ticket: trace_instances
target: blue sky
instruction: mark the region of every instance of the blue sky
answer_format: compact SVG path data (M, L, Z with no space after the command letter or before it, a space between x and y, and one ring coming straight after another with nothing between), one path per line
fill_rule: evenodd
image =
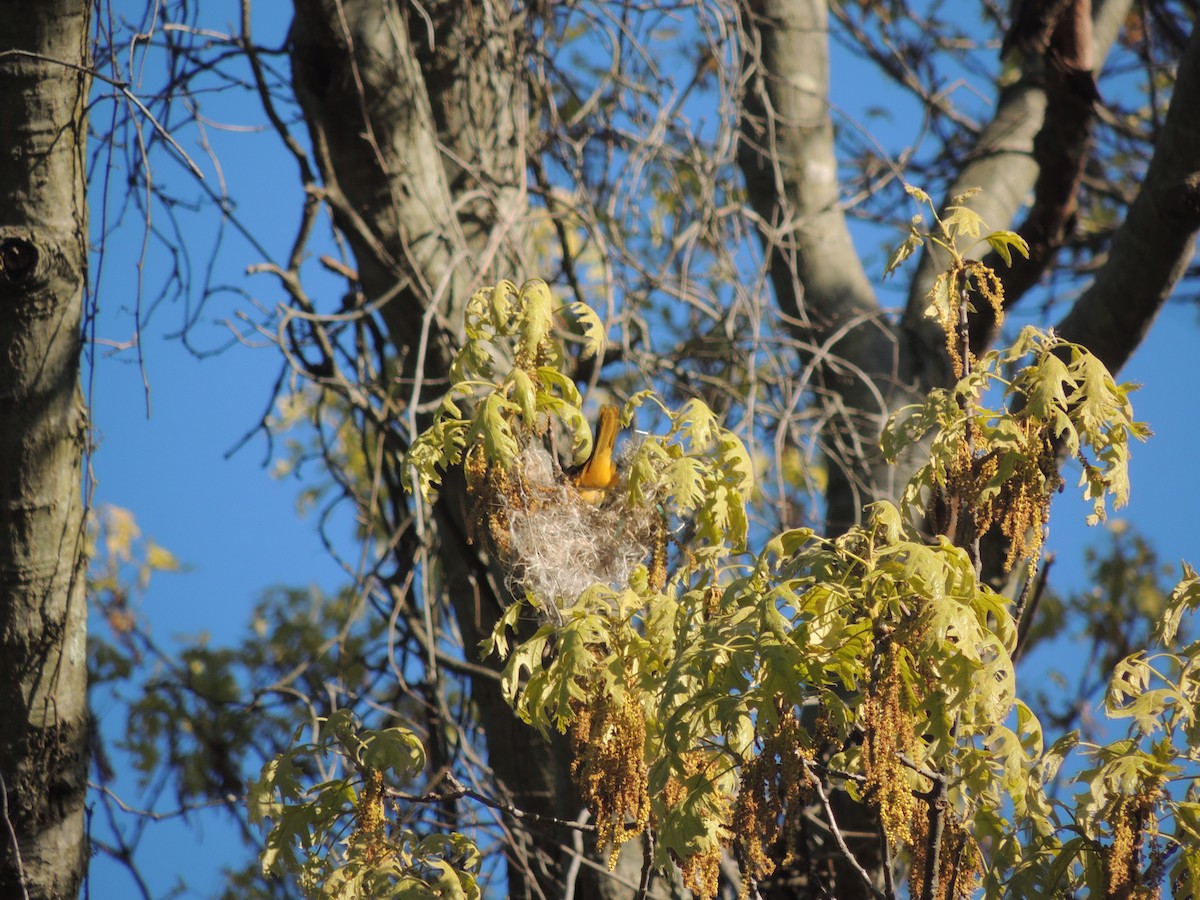
M186 573L156 575L142 609L156 636L169 642L172 635L206 632L218 643L243 634L251 608L263 591L275 585L316 585L331 593L345 583L344 575L323 549L313 520L296 513L297 480L269 478L263 438L256 437L229 458L226 454L255 426L269 401L279 362L275 349L235 344L205 359L185 349L177 336L182 322L196 312L179 304L162 306L142 325L140 362L132 352L113 353L109 344L130 341L138 312L138 274L135 264L142 238L140 219L134 214L110 238L101 281L90 399L99 444L93 462L96 501L131 509L143 531L186 563ZM1131 505L1118 514L1151 538L1163 561L1200 560L1200 547L1190 522L1200 504L1200 482L1195 477L1194 447L1200 446L1200 421L1193 401L1200 374L1195 308L1181 305L1168 308L1119 380L1140 381L1146 386L1134 396L1135 411L1157 434L1133 452ZM279 206L280 198L295 199L295 165L283 154L261 155L272 139L257 133L211 127L206 132L239 210L258 235L267 235L270 253L286 252L299 209ZM219 867L237 841L220 819L200 815L197 830L176 822L150 826L138 857L155 896L163 896L181 873L192 896L208 896L220 886ZM1082 524L1087 511L1069 474L1067 490L1056 504L1048 549L1057 555L1053 582L1061 591L1082 585L1082 547L1101 538ZM251 290L268 308L281 298L268 276L246 277L245 267L263 261L258 253L231 234L212 281ZM245 304L244 298L231 293L217 296L200 311L189 335L194 346L207 350L229 344L229 322ZM852 113L876 102L871 78L845 78L843 57L834 67L835 101ZM92 898L130 896L130 884L120 867L98 858L90 874ZM231 104L226 94L204 111L231 125L255 127L262 116L251 96ZM219 178L194 128L184 130L179 139L215 184ZM279 16L282 5L254 23L262 41L277 44L286 24ZM154 296L166 273L156 258L145 271L144 303ZM220 4L210 25L220 30L237 15L235 4ZM201 229L194 236L196 262L203 263L214 235ZM160 158L158 178L177 178L181 168ZM111 706L96 710L107 734L114 726ZM100 224L100 207L94 196L93 227ZM348 537L349 522L335 525ZM102 105L94 116L109 115ZM139 806L136 794L124 798Z

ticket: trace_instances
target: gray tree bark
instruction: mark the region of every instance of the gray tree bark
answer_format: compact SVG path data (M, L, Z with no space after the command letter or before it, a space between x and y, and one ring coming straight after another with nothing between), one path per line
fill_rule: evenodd
M56 0L33 4L3 0L4 43L0 48L0 723L0 775L3 779L0 831L0 897L60 898L77 896L85 869L84 805L89 742L86 697L86 614L81 457L87 438L86 415L79 388L80 333L87 260L85 161L89 4Z

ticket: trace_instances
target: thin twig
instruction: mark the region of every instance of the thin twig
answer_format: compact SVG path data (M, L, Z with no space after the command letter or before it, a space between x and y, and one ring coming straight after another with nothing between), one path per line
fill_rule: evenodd
M1018 662L1025 649L1036 610L1047 586L1049 571L1055 560L1053 554L1046 554L1037 574L1036 583L1030 594L1030 587L1036 581L1032 577L1028 579L1014 612L1017 631L1016 643L1012 655L1014 665Z
M7 830L15 861L18 880L24 900L30 900L28 892L22 858L15 828L9 816L7 789L2 772L0 772L0 812Z
M167 812L156 812L131 806L126 803L116 792L106 785L89 780L88 787L103 794L125 813L142 818L158 822L184 817L195 811L217 807L228 807L233 803L237 802L237 798L230 795L223 798L210 800L194 804L185 804L174 810Z
M130 89L127 82L109 77L95 69L27 50L15 49L0 51L0 59L8 57L21 57L57 65L82 73L110 85L136 106L152 125L157 133L176 151L196 176L203 180L203 172L165 128L160 124L152 113Z
M904 753L897 753L896 757L901 764L909 768L913 771L932 782L938 781L941 777L938 773L914 761L911 757Z
M636 900L644 900L647 896L653 871L653 864L655 845L655 833L653 828L647 828L643 834L643 862Z
M893 862L890 843L883 827L882 820L877 817L876 821L881 851L881 865L884 882L884 894L891 900L896 897L896 890L894 881Z
M572 836L571 861L568 866L565 877L565 888L562 900L575 900L576 889L579 882L579 876L583 861L586 857L583 842L583 835L581 831L575 830ZM584 806L576 820L581 825L590 819L590 811Z
M251 0L241 0L241 45L249 62L257 91L265 113L286 147L298 164L302 181L307 186L316 183L307 154L279 116L273 103L260 59L251 39Z
M957 331L961 370L960 381L968 379L972 373L972 358L970 344L970 325L969 314L971 307L966 273L960 276L962 280L959 296ZM968 537L966 549L974 568L977 579L982 571L982 561L980 551L980 536L978 532L978 510L975 503L971 502L962 510L966 517L966 531L961 533ZM976 437L975 432L975 397L960 394L959 402L965 416L964 427L964 438L967 458L975 466Z
M451 790L416 795L389 789L388 795L407 802L418 803L440 803L450 800L468 798L517 819L562 827L581 832L592 833L596 832L596 826L529 811L500 801L485 795L466 786L452 773L447 773L443 781Z
M831 833L841 853L872 896L889 900L879 889L848 846L838 825L830 802L819 777L808 760L801 757L800 760L808 777L809 784L817 794L829 823Z

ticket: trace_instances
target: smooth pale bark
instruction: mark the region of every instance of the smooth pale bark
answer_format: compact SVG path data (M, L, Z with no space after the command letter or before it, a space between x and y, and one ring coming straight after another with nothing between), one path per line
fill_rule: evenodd
M826 407L826 456L830 463L827 518L833 531L852 524L862 506L871 501L874 487L866 475L879 466L876 436L889 410L896 405L898 345L886 322L853 243L839 198L838 172L829 102L828 5L824 0L750 0L742 6L745 82L738 159L747 184L747 195L758 218L775 297L802 349L802 358L815 367L819 401Z
M3 0L4 43L0 53L0 723L0 773L4 781L5 818L0 825L0 897L63 898L77 896L85 867L84 808L89 741L86 699L86 614L81 456L87 438L86 417L79 389L80 327L86 273L85 112L90 79L79 69L88 63L88 4L65 0L30 3Z

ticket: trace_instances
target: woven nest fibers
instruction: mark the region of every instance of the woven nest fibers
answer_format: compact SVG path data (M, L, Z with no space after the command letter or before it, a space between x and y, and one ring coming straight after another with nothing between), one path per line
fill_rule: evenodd
M558 620L561 612L572 608L586 589L597 583L619 589L626 586L636 566L646 563L662 530L661 514L630 503L623 477L599 506L584 501L573 485L564 481L548 451L533 444L524 450L501 490L489 491L487 519L495 545L502 548L511 590L529 593L547 620ZM507 523L506 533L495 533Z

